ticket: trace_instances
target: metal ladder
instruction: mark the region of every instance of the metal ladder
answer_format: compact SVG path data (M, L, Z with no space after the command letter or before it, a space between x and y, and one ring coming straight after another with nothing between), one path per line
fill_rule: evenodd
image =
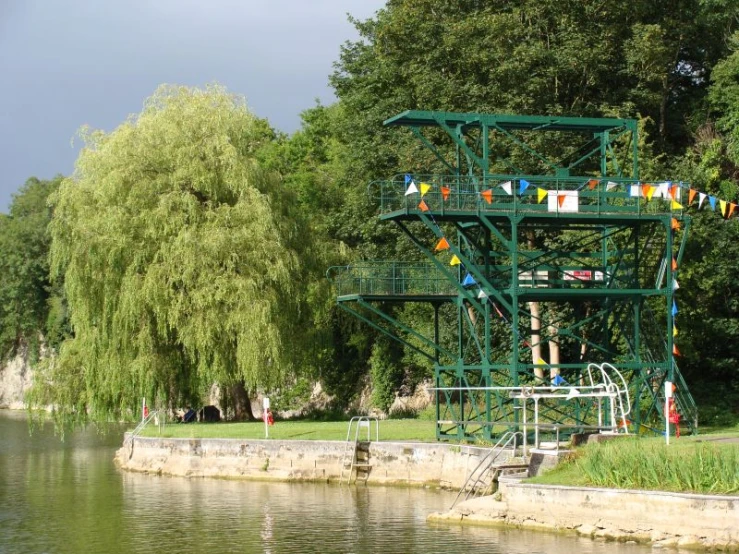
M352 476L357 483L361 473L365 484L367 480L372 467L369 461L370 454L369 449L371 442L371 424L373 420L375 424L375 440L379 442L379 422L378 418L370 416L356 416L350 419L341 465L340 484L344 483L344 476L348 470L347 479L347 484L351 484ZM360 440L360 433L362 429L366 429L366 440ZM352 442L352 429L354 429L354 437Z
M148 423L155 421L158 426L161 434L161 428L165 425L166 411L164 410L154 410L149 413L147 417L143 418L134 429L123 441L123 447L130 445L130 452L129 456L132 455L134 439L141 433Z
M450 508L453 508L466 491L465 500L474 497L481 496L489 493L492 486L499 474L506 470L517 469L522 470L528 468L528 464L510 464L494 465L499 456L510 446L513 455L515 455L519 437L523 444L523 432L507 431L480 461L470 474L461 488Z

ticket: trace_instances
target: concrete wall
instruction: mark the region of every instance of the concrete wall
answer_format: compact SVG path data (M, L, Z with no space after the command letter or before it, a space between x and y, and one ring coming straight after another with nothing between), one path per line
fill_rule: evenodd
M739 550L739 496L717 496L648 491L637 491L540 485L501 481L498 495L476 499L461 503L447 514L434 514L431 519L457 520L482 523L504 524L520 527L571 531L581 535L617 541L634 541L666 546L697 549Z
M165 439L136 437L133 442L127 440L116 455L116 463L125 470L177 476L235 478L266 480L331 481L340 479L346 444L342 441L299 441L223 439ZM371 443L369 462L372 466L367 482L371 484L398 484L422 486L426 485L457 489L463 485L466 477L490 450L482 448L435 443L380 443ZM498 460L508 459L508 453L504 453Z

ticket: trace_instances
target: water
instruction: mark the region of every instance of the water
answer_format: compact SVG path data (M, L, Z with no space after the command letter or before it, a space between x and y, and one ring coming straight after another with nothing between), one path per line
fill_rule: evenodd
M93 430L71 434L62 444L49 426L30 436L24 414L0 411L0 553L259 553L375 553L484 552L492 554L568 554L572 553L645 554L649 549L633 545L619 545L554 534L426 523L427 513L447 509L455 494L443 491L377 487L250 482L160 477L119 472L112 463L114 452L123 438L120 432L101 437Z

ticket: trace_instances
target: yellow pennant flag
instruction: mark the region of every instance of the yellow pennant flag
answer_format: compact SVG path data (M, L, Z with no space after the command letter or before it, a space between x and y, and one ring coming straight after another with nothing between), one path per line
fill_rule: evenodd
M725 200L720 200L719 202L722 215L724 216L726 215L727 203Z
M657 188L651 185L647 185L647 192L646 196L649 201L651 201L655 191L657 190Z
M537 188L537 193L538 203L541 203L543 199L547 197L548 193L548 191L544 189L540 188Z
M671 205L671 210L682 210L683 208L683 206L681 204L674 200L672 200Z
M420 190L422 198L432 187L430 185L426 183L421 183L420 186Z
M461 264L461 260L455 255L454 254L450 262L451 267L452 266L460 265Z
M673 326L673 337L677 336L678 334L678 330L676 326Z

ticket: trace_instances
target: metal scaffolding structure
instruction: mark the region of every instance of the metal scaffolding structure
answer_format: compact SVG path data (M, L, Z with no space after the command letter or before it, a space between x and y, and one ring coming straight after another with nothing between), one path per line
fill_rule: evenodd
M384 125L407 127L420 140L443 173L403 174L369 186L378 201L381 220L395 223L426 258L425 262L367 262L329 270L341 308L425 357L434 365L438 439L492 439L506 431L523 429L524 397L504 393L507 387L545 387L559 384L584 385L590 363L611 363L622 373L633 405L630 416L620 427L637 433L662 430L665 380L677 383L677 406L693 431L697 425L697 409L675 362L674 331L676 276L691 222L679 205L684 185L671 182L644 183L639 179L637 124L634 120L407 111L387 120ZM537 418L553 426L614 429L611 415L598 417L597 402L553 396L537 401ZM395 315L394 305L406 302L428 305L433 323L415 330Z

